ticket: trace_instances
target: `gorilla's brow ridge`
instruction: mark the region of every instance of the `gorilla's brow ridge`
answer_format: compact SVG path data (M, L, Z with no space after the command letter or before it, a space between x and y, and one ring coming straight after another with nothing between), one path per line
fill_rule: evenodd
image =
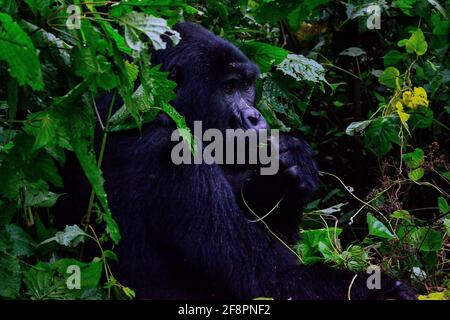
M249 62L230 62L228 66L228 71L238 73L242 75L246 78L250 80L255 80L258 75L259 72L257 68L253 63Z

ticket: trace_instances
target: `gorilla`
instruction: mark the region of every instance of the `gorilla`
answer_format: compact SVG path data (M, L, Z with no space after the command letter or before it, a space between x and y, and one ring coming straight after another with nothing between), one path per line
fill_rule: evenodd
M317 188L317 169L309 145L297 134L279 133L279 173L271 176L263 176L251 165L187 164L175 165L170 157L174 142L170 140L176 125L165 115L161 113L155 120L138 129L109 134L102 167L111 210L120 227L122 240L116 251L120 260L113 270L119 281L134 289L139 299L249 299L259 297L269 297L277 299L346 299L350 288L351 299L413 299L415 295L403 284L382 274L381 288L370 290L366 284L367 275L343 271L320 265L303 266L288 247L298 240L302 208ZM258 76L258 67L233 45L196 24L180 23L173 27L183 38L179 44L152 53L152 64L159 64L177 84L176 99L171 103L191 127L195 121L202 121L203 128L261 130L269 127L255 105L255 81ZM88 187L82 174L69 166L66 181L66 199L63 203L65 216L84 214ZM263 222L255 221L248 208L258 213L268 213L281 198L279 205ZM108 99L98 106L104 114ZM241 192L246 196L243 204Z

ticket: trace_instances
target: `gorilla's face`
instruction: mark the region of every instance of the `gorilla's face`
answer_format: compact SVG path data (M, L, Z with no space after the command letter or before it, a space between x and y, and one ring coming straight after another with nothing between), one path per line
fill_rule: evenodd
M202 27L191 23L176 24L173 28L181 34L181 42L175 46L170 46L164 50L159 50L152 53L152 64L162 64L162 70L169 72L169 77L177 83L177 97L174 103L176 108L186 119L187 124L192 127L195 121L201 121L203 130L214 128L223 131L227 129L260 130L269 128L263 117L255 107L255 81L259 74L258 67L249 60L236 46L213 34Z
M208 111L207 118L216 120L213 126L220 130L230 129L257 130L268 129L268 125L261 114L255 107L255 98L256 92L255 85L255 81L258 74L258 69L253 63L247 61L243 62L234 62L228 63L220 68L215 69L220 72L210 75L210 79L215 79L211 82L213 84L208 91L209 95L208 102Z
M215 88L212 93L211 97L212 103L212 112L217 114L220 120L220 129L238 129L249 130L247 129L257 130L268 129L268 126L261 114L255 107L255 96L256 92L255 85L255 81L259 70L251 62L240 62L238 63L229 63L224 72L218 77Z

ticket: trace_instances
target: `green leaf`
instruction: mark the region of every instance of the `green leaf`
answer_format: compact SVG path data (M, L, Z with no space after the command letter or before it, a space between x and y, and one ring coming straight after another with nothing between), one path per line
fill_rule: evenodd
M54 264L50 264L42 262L39 262L34 266L24 273L24 281L27 293L32 300L73 300L80 297L80 290L72 289L73 290L68 289L64 276L68 276L69 275L64 273L58 274L55 265L66 260L66 259L58 260L58 261ZM81 272L81 278L83 278L83 272Z
M73 259L62 259L55 262L54 266L58 271L62 275L66 278L71 275L67 273L67 271L69 266L76 265L80 267L81 280L80 283L81 287L80 290L83 291L95 288L99 286L103 265L101 261L95 261L88 263L81 262L77 260ZM73 290L78 291L77 288Z
M20 227L14 224L10 224L4 227L7 233L12 244L12 248L15 255L20 256L32 256L35 254L35 250L37 246L35 242L28 233L27 233Z
M302 55L292 54L288 54L286 58L277 66L277 69L282 71L285 74L289 75L298 81L304 80L313 82L317 83L322 82L328 83L327 82L324 76L325 74L325 70L322 65L311 59L306 58Z
M450 218L445 218L444 220L444 224L445 230L447 234L447 236L450 235Z
M367 269L368 263L368 258L367 254L364 249L360 246L356 245L351 245L348 249L342 252L340 256L340 260L342 260L343 265L348 269L355 272L361 272Z
M56 166L55 162L49 154L35 153L29 163L34 164L24 169L24 171L30 180L39 180L43 179L57 187L62 188L63 186L63 181L60 175ZM57 195L60 196L61 194Z
M372 121L365 131L364 140L366 147L373 149L376 153L379 158L387 154L392 148L392 143L399 144L400 140L398 135L400 130L398 122L396 117L391 117L384 118L379 118Z
M353 57L357 57L362 55L366 55L366 51L358 47L351 47L344 50L340 53L338 54L341 55Z
M28 36L14 20L7 14L0 12L0 60L6 61L9 66L9 71L12 77L16 78L21 86L27 84L35 90L42 90L44 87L40 64L36 50L31 40Z
M379 83L393 89L398 88L400 88L400 84L399 79L400 73L398 69L394 67L387 67L382 73L379 78Z
M120 51L128 55L132 55L132 51L131 48L127 46L125 39L118 32L118 31L113 28L110 24L106 23L102 24L102 28L103 27L105 31L115 43Z
M405 46L407 52L410 53L414 53L414 52L419 56L425 54L427 50L428 46L427 42L425 41L425 37L421 29L418 29L414 32L413 32L410 38L401 40L398 42L398 46L402 47Z
M421 251L427 252L434 251L436 252L442 249L442 236L440 232L427 227L422 227L412 231L407 241L416 248Z
M54 1L55 0L25 0L25 1L28 5L35 16L39 11L41 15L41 16L46 17L52 11L51 6L53 5Z
M147 48L146 43L141 40L141 34L145 34L150 40L155 50L166 49L166 44L161 37L164 35L168 35L173 44L176 45L180 41L180 37L179 33L171 29L167 25L167 21L161 18L154 17L145 13L132 11L132 12L127 14L119 20L124 24L125 30L125 40L129 47L138 52L139 52Z
M405 220L406 221L411 222L411 217L410 213L406 210L395 210L391 215L392 218Z
M395 236L383 223L370 213L367 216L367 222L369 230L369 234L375 236L391 240L395 238Z
M365 128L373 121L371 120L364 120L366 121L355 122L349 123L351 124L347 127L345 131L347 135L352 136L359 135L363 133Z
M53 299L57 300L66 299L80 299L92 297L91 291L98 288L103 264L99 261L94 261L90 263L84 263L74 259L61 259L51 264L40 262L28 270L24 275L24 281L30 297L34 300L40 300ZM67 279L74 273L68 272L70 266L78 266L80 270L80 289L69 289L67 286Z
M273 65L278 65L286 58L289 53L289 51L279 47L264 43L256 41L249 41L238 44L241 50L254 62L259 66L261 73L265 73L270 71Z
M192 134L190 129L187 125L185 121L185 118L178 113L174 107L167 103L163 103L163 109L166 114L175 122L180 134L184 141L189 147L192 153L195 154L197 151L197 147L195 139Z
M62 194L57 194L49 191L41 190L35 190L31 191L26 189L25 194L25 205L31 207L41 207L48 208L54 206L57 200Z
M71 100L65 98L61 100L60 105L55 109L68 138L69 138L71 147L75 153L80 164L93 189L100 204L105 213L105 221L107 224L107 230L116 245L120 240L120 234L118 228L113 219L108 204L107 195L104 188L104 181L101 169L98 167L95 153L92 149L93 144L94 126L94 121L95 117L89 104L83 101L79 106L75 107L71 104Z
M424 169L422 168L417 168L413 170L409 172L408 171L408 176L411 180L416 182L418 181L423 177L424 173Z
M34 266L30 269L24 273L24 282L29 294L33 300L38 299L50 299L55 291L68 290L64 286L64 284L61 280L58 287L53 286L53 271L50 266L42 262L40 262Z
M427 128L431 126L433 122L433 112L430 108L421 106L412 112L411 111L410 116L408 122L411 128Z
M333 259L334 257L330 250L334 247L331 242L332 240L334 243L335 233L337 238L342 232L342 228L325 228L321 229L301 230L300 239L298 243L294 248L299 254L302 258L303 261L306 265L324 261L325 258Z
M106 193L103 186L104 181L101 170L97 167L97 161L95 153L92 149L94 129L94 121L95 117L91 108L85 101L81 101L81 103L76 107L70 104L59 107L55 109L67 136L71 147L75 153L82 168L92 187L104 210L109 213Z
M446 171L444 172L440 172L442 175L444 177L448 180L450 181L450 171Z
M285 19L299 6L298 2L288 1L265 1L261 1L260 5L255 9L254 16L256 20L261 23L275 23Z
M433 35L442 36L447 36L449 32L450 28L450 20L445 18L445 14L443 17L440 13L435 13L431 16L431 20L433 27ZM443 18L441 21L441 17Z
M120 242L121 238L120 230L117 223L114 219L110 213L100 213L99 215L101 220L103 220L106 224L106 230L109 235L114 243L117 244Z
M325 259L325 261L333 261L337 259L338 257L338 252L335 252L332 247L321 241L319 241L318 245L318 249Z
M120 261L119 260L117 256L113 251L109 250L104 250L103 253L103 258L108 258L106 259L112 260L116 262Z
M104 55L99 55L96 51L89 47L82 47L80 48L76 47L73 52L73 57L74 61L73 66L75 74L86 79L90 80L90 86L94 91L96 87L99 87L108 90L115 88L119 82L118 77L113 73L111 64Z
M395 5L405 14L411 16L412 14L411 10L416 2L418 0L394 0Z
M422 149L421 148L417 148L412 152L403 154L403 160L408 167L412 169L419 167L423 164L424 160L424 153Z
M109 210L107 202L107 196L103 186L104 182L103 176L101 171L97 164L97 160L95 154L88 145L87 141L81 140L75 140L75 137L73 137L71 143L80 164L93 189L103 208L109 214Z
M137 128L140 124L144 124L154 119L157 114L162 110L163 111L163 105L168 103L176 98L174 91L176 84L174 81L167 79L169 73L160 71L160 64L159 66L144 68L146 67L141 67L141 84L132 95L130 100L137 109L136 111L142 122L131 121L131 109L126 100L122 107L114 113L110 120L110 131L116 131Z
M290 27L293 31L297 31L301 27L301 23L306 20L314 18L318 18L321 12L321 9L326 7L325 5L329 4L330 0L317 0L313 1L303 1L300 3L296 1L293 1L292 4L297 6L296 8L288 13L287 18ZM287 8L289 1L282 1L281 3L283 8ZM269 11L268 14L272 15L274 11ZM281 20L285 20L285 17L281 17ZM279 3L277 0L275 3Z
M20 288L21 282L21 273L19 260L13 256L4 253L0 253L0 297L11 299L16 299L19 295Z
M136 80L139 74L139 67L136 65L127 61L125 61L125 64L127 72L128 73L130 82L134 83Z
M61 245L71 247L76 247L79 243L84 242L84 238L88 235L76 225L69 226L67 225L63 231L58 231L55 236L45 240L38 245L42 245L54 241Z
M121 288L125 296L130 299L134 299L136 295L134 290L130 289L129 287L121 286Z
M438 206L440 213L445 214L449 212L449 206L446 199L444 197L440 196L438 199Z
M52 115L51 113L44 111L34 113L27 117L29 121L25 126L24 130L28 133L35 136L35 142L32 150L33 152L39 149L48 145L54 145L57 139L56 135L59 123Z

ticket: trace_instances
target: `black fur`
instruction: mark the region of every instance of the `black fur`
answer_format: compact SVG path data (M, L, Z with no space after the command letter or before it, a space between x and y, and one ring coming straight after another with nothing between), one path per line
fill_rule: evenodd
M279 208L265 220L285 241L292 244L297 240L302 207L317 187L317 169L312 159L310 147L299 137L282 134L280 145L281 174L274 176L259 176L252 168L223 167L216 165L174 165L169 157L173 143L169 139L175 127L166 116L160 115L140 132L136 130L109 135L103 166L110 207L121 229L122 241L117 250L120 262L114 270L119 280L137 291L137 298L164 299L228 298L247 299L257 297L272 297L278 299L345 299L354 274L321 266L300 266L297 257L269 233L262 223L248 221L254 218L244 207L239 193L243 182L244 193L252 207L259 213L267 212L285 194ZM202 120L205 127L230 128L233 109L229 100L220 94L220 83L229 72L235 72L253 81L257 74L257 68L234 46L195 24L181 23L174 28L181 33L182 41L177 46L153 53L153 63L161 63L163 69L171 72L172 78L178 82L177 97L173 104L187 119L189 126L195 120ZM381 290L370 291L365 286L365 275L359 275L352 286L351 295L353 299L384 298L413 298L403 285L384 276ZM71 171L66 181L68 194L65 209L80 216L85 210L85 197L80 194L89 188L81 187L81 175ZM253 104L253 91L247 100ZM239 70L230 71L230 64Z

